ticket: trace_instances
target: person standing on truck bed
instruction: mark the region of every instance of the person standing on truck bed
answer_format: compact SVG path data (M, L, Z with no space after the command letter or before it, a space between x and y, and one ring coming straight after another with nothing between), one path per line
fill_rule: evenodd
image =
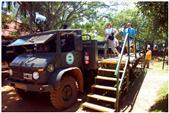
M126 28L124 30L122 40L124 40L126 34L128 33L129 43L129 47L131 51L130 52L135 53L134 40L136 34L136 30L133 28L131 23L129 23L131 22L127 23ZM128 50L128 42L126 45L127 54L129 51Z
M119 55L119 53L116 48L116 44L117 40L116 37L118 34L118 33L117 29L113 28L111 23L107 23L106 25L105 34L105 42L106 40L105 46L104 57L107 57L107 53L108 51L109 55L110 58L111 54L113 50L113 53ZM109 52L108 50L109 48Z

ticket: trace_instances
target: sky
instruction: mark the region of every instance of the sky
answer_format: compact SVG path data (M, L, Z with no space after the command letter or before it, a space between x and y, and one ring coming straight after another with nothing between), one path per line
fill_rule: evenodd
M115 15L116 14L123 10L130 9L134 8L135 6L136 5L132 2L128 3L130 2L118 2L120 1L117 2L108 1L104 2L105 4L110 6L110 10L106 9L108 8L103 8L99 10L100 13L104 13L105 15L111 13Z

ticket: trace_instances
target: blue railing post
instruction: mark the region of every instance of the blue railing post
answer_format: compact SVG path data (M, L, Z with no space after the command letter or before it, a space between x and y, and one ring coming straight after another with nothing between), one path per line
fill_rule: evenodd
M135 58L137 58L136 53L136 49L137 51L136 46L136 36L135 39L135 45L134 50L135 54Z
M128 50L128 54L127 52L128 56L128 60L130 63L130 45L129 36L127 36L128 48L127 47Z

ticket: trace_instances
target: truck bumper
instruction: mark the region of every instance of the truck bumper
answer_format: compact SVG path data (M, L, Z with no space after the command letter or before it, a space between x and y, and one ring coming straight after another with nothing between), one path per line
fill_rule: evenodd
M46 85L32 84L22 83L14 81L8 80L6 80L9 85L19 89L21 89L25 91L40 92L51 92L49 91L53 90L53 86L51 85Z

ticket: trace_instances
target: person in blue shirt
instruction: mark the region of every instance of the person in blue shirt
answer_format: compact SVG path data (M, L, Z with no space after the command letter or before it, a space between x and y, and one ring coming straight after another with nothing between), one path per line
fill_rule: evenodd
M127 33L128 33L129 42L129 46L131 51L130 52L134 53L135 52L134 41L136 34L136 30L133 28L131 23L127 23L126 27L123 32L123 36L122 39L124 42L124 39ZM126 45L127 53L128 51L128 42Z

